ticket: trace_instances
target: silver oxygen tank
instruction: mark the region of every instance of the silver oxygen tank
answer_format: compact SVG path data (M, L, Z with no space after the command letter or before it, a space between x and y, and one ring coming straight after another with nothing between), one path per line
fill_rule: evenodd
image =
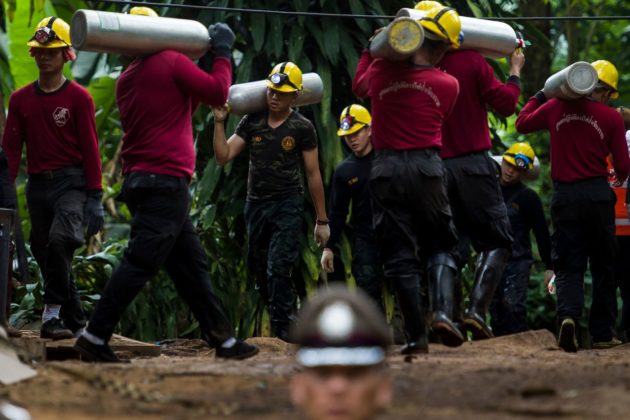
M381 58L394 61L403 60L410 56L421 47L424 40L424 31L421 25L414 19L407 17L400 17L395 19L386 27L374 37L370 44L370 56L377 58Z
M161 17L155 17L80 9L75 12L72 18L70 36L74 48L78 50L119 54L130 56L146 56L167 49L179 51L192 59L197 59L204 55L210 46L210 37L207 28L198 21Z
M231 113L238 115L242 115L264 111L267 107L266 93L267 89L266 79L258 81L250 82L232 85L229 90L228 98L227 102ZM298 92L298 97L293 105L296 107L309 105L321 102L323 94L323 83L319 75L315 73L307 73L303 75L303 89Z
M549 77L544 84L543 92L547 98L559 98L569 100L577 99L581 97L589 95L595 88L598 82L598 77L597 72L590 63L581 61L574 63Z
M484 56L492 58L499 58L508 56L518 48L524 46L524 41L516 33L512 27L502 22L493 21L464 16L460 16L463 40L459 49L472 49L478 51ZM419 10L408 8L398 10L397 17L404 16L419 19L423 17L425 12Z

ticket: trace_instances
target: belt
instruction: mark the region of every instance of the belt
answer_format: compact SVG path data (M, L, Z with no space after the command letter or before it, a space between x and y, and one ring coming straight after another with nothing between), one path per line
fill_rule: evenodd
M28 176L29 179L34 181L39 180L51 180L69 176L84 175L84 170L80 167L68 167L54 170L44 171L36 173L29 173Z
M412 157L417 156L426 157L430 157L440 153L438 148L426 148L424 149L413 149L403 150L385 149L375 150L375 156L391 156Z

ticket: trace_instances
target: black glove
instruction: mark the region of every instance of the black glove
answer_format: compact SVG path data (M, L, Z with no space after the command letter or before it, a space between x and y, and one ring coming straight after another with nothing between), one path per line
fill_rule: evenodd
M534 95L542 106L547 100L548 99L545 94L542 90L540 90Z
M217 23L209 26L208 29L215 56L230 58L231 56L231 49L235 40L235 35L227 24L223 23Z
M86 228L86 235L88 238L93 236L103 228L104 224L104 209L101 202L102 195L102 191L98 190L89 190L87 193L87 198L84 209L84 220Z

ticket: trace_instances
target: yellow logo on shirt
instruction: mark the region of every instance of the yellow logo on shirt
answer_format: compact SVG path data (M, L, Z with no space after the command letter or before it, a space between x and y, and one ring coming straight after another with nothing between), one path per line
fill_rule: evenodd
M255 144L262 142L262 136L253 136L252 139L252 143Z
M284 151L290 151L294 149L296 143L294 138L290 136L287 136L282 139L281 144L282 147Z
M350 179L349 179L347 183L348 183L348 186L351 186L359 182L359 181L358 177L354 177Z

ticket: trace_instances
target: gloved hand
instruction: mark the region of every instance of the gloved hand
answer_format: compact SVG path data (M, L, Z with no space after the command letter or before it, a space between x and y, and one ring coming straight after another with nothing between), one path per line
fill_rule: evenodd
M537 98L541 105L545 103L548 99L544 91L545 90L539 90L534 96Z
M333 251L329 248L324 248L322 255L321 261L321 265L322 269L328 273L330 273L334 272L334 265L333 263L334 259L334 255Z
M88 238L93 236L103 228L104 224L104 209L101 202L102 195L102 191L98 190L89 190L87 193L87 198L84 209L84 223L86 227L86 235Z
M215 56L230 58L231 56L231 49L235 40L235 35L228 25L220 22L209 26L208 29Z
M330 229L327 223L323 224L318 224L316 223L314 231L314 236L316 244L320 247L324 246L327 242L330 236Z
M544 281L545 287L548 287L549 283L555 274L553 270L545 270L544 273Z

